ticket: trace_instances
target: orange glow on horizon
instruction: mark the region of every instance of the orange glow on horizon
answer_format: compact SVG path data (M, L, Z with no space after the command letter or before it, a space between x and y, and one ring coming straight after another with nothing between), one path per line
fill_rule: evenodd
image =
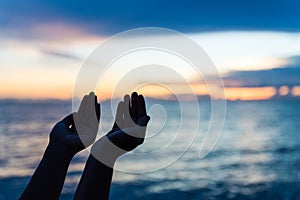
M37 87L24 90L18 90L18 88L11 87L2 89L0 97L3 98L18 98L42 99L54 98L63 99L68 99L72 98L73 87L66 87L53 88L49 88L45 89L41 87ZM276 90L272 87L265 87L261 88L225 88L226 100L266 100L270 98L276 94ZM156 86L147 86L147 88L138 89L137 92L141 93L148 97L166 99L171 99L173 96L171 92L164 88ZM111 97L111 93L107 91L100 92L102 93L97 92L100 101L106 100ZM300 87L296 87L298 88L293 89L293 95L300 96ZM201 95L209 95L202 90ZM15 93L17 89L18 93ZM124 94L120 94L119 97ZM181 94L184 95L184 93Z
M293 90L291 91L293 96L300 96L300 86L295 86L291 89Z
M225 88L226 99L229 100L265 100L269 99L276 94L276 91L274 87L269 87L251 88L243 88L240 87L236 88Z
M72 97L72 88L68 87L53 88L49 88L45 89L40 87L41 88L35 87L37 88L29 88L22 90L18 89L20 88L8 87L10 88L3 88L0 95L0 98L5 99L5 98L22 99L59 99L64 100L71 99Z
M138 89L137 92L144 95L144 96L157 98L166 99L171 99L172 95L172 91L171 91L166 88L159 85L148 85Z
M0 98L34 99L68 99L72 98L74 88L70 82L66 82L63 84L56 83L50 84L50 82L45 83L42 85L36 85L36 81L30 82L24 80L20 80L13 85L9 85L9 87L2 87L0 94ZM186 86L178 84L177 86L168 88L160 85L150 84L137 89L136 88L137 92L142 94L147 97L158 98L167 100L172 99L177 95L185 95L188 97L193 91L195 95L209 95L208 89L206 85L202 84ZM276 88L269 86L271 87L254 87L250 88L244 87L232 87L224 89L225 93L225 98L232 101L239 100L265 100L269 99L276 94ZM125 93L117 93L113 96L111 92L109 87L101 90L97 90L95 91L98 96L99 101L103 101L111 98L122 97L126 93L133 91L125 91ZM294 86L291 91L293 96L300 96L300 86ZM190 86L189 90L185 88ZM1 80L0 84L4 85ZM24 89L20 89L21 86ZM287 91L282 91L285 93Z

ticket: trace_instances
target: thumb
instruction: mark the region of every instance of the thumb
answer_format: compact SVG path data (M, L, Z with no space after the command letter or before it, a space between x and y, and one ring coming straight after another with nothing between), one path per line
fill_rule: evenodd
M137 124L139 126L147 126L148 123L150 119L150 116L146 115L138 119Z
M74 125L74 120L73 115L75 113L73 113L71 114L70 114L60 121L62 123L68 126L72 125L73 123Z

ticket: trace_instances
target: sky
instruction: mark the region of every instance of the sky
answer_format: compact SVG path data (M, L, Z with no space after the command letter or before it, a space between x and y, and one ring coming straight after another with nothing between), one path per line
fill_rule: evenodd
M67 99L72 97L73 90L77 75L84 61L93 50L103 41L113 35L132 28L149 27L162 27L182 32L202 47L215 64L224 81L226 98L230 100L246 100L267 99L277 95L300 95L300 15L298 10L300 2L296 0L261 1L255 0L250 1L230 0L193 1L189 0L183 1L84 1L30 0L26 1L0 0L0 82L2 86L0 90L0 98L36 98L40 99L53 98ZM167 92L157 86L146 87L143 92L150 96L168 96ZM175 76L167 80L177 84L178 94L185 95L188 90ZM187 66L173 58L169 58L174 62L169 64L181 71L189 77ZM112 72L113 75L118 71L123 75L132 63L124 60ZM200 96L208 93L203 85L195 83L191 86ZM106 86L101 90L103 99L111 97L112 88ZM156 54L149 53L142 56L138 54L132 59L147 60L147 56ZM118 76L108 76L105 84L110 85L109 80L113 79L117 80ZM149 80L156 77L150 73ZM167 60L161 56L160 60Z

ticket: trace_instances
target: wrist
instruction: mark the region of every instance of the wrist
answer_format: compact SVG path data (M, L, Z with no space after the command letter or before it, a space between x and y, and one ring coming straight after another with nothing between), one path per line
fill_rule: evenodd
M115 145L105 136L103 137L94 143L91 149L91 155L97 160L103 164L111 168L113 168L115 163L119 156L123 155L125 151L119 148Z
M72 158L73 158L76 153L72 152L64 145L60 143L52 143L50 142L47 147L45 151L44 156L51 157L55 158L56 159L69 161L70 162Z

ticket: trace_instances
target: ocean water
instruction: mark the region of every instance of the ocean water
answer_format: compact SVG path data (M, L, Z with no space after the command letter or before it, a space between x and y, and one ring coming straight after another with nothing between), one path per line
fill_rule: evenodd
M300 101L247 101L227 102L227 110L225 123L222 133L215 148L203 159L199 159L199 149L203 139L203 135L210 121L210 104L206 101L200 102L199 108L201 113L199 131L194 135L194 117L192 108L184 117L186 121L183 125L179 123L181 119L180 110L178 103L169 101L154 101L148 100L149 112L152 118L147 131L147 137L144 144L131 153L120 158L116 166L111 189L111 199L254 199L300 199ZM31 175L37 166L48 141L48 135L53 125L65 115L71 112L71 101L66 101L0 101L0 199L17 199L28 182ZM89 152L86 150L73 157L61 196L63 200L71 199L75 190ZM100 130L100 135L108 131L114 121L109 105L103 102Z

